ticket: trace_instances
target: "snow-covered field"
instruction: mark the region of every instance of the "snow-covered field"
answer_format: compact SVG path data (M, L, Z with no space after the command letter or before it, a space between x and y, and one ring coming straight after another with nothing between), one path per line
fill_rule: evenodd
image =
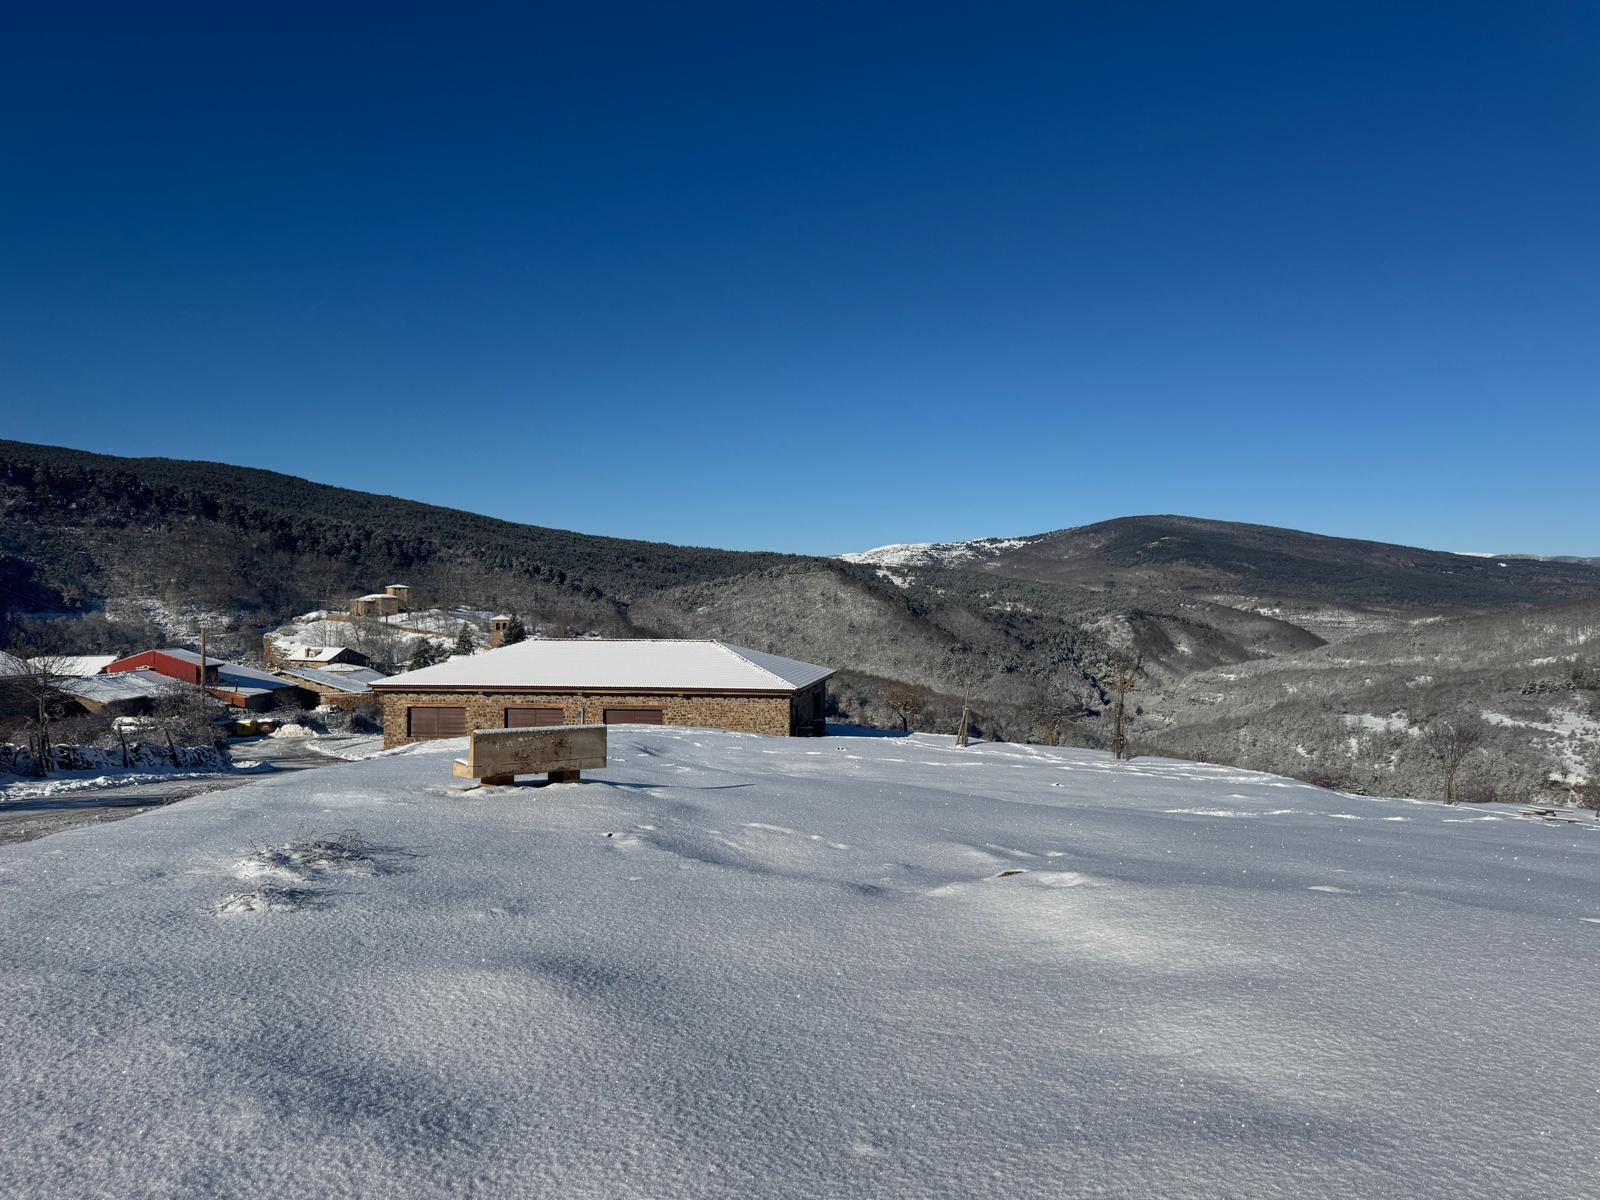
M446 742L212 794L121 822L0 849L0 1196L1081 1197L1593 1197L1600 1162L1600 827L1522 822L1505 810L1351 798L1236 769L1005 745L958 750L941 737L786 740L675 729L612 729L612 766L579 784L461 791Z

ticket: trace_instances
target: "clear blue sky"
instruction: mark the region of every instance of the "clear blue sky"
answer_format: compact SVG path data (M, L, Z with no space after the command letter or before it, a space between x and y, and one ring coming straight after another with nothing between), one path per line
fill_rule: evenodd
M700 544L828 552L890 542L1032 532L1138 512L1178 512L1465 550L1600 553L1600 4L1571 3L1215 3L816 5L9 5L0 23L0 398L6 436L96 450L234 461L547 525Z

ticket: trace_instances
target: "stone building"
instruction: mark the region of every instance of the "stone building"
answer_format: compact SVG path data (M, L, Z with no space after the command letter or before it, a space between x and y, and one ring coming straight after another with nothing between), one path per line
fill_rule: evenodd
M351 600L348 607L349 616L356 618L381 618L395 615L408 609L410 605L410 586L403 584L390 584L381 592L372 593Z
M322 667L288 666L276 668L276 675L295 686L305 707L329 706L352 711L375 699L370 691L370 684L388 678L383 673L369 667L334 661Z
M350 616L359 618L374 617L380 618L397 614L400 610L400 600L387 592L369 594L350 601L349 610Z
M590 723L682 725L785 736L819 736L824 730L826 683L833 669L716 641L611 639L533 639L369 684L382 707L387 747L428 738L459 736L473 730Z

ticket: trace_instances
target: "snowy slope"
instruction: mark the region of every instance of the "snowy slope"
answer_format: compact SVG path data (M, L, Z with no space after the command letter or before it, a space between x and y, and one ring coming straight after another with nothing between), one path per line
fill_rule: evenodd
M683 730L612 728L612 767L581 784L460 792L445 742L217 793L126 821L0 849L0 1196L1120 1197L1591 1197L1600 1162L1596 1088L1600 1059L1600 832L1585 826L1544 827L1498 811L1351 798L1235 769L994 744L959 750L940 737L789 740ZM318 851L308 840L348 829L361 836Z
M954 542L891 544L864 551L839 554L838 558L844 561L888 568L911 568L935 566L970 567L1001 552L1023 546L1039 538L988 538Z

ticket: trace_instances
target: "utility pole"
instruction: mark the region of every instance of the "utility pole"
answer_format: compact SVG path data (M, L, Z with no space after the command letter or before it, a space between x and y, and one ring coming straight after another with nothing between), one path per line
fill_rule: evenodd
M198 685L203 693L205 689L207 668L206 647L206 636L203 622L199 627L200 662Z

